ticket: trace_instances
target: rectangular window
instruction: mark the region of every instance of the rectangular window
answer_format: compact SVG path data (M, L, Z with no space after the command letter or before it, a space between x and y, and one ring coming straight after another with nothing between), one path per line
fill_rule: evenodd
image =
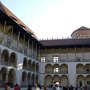
M58 73L59 72L59 68L54 68L54 73Z
M45 62L45 56L44 56L42 57L41 58L41 62Z
M58 62L58 56L54 56L53 58L53 62Z

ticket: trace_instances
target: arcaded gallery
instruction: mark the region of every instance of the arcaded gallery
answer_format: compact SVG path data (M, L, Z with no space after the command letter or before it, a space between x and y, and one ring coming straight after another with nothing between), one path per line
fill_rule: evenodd
M82 26L76 30L75 29L72 33L71 31L71 38L60 39L56 39L38 40L38 38L30 28L29 28L18 18L6 7L1 3L0 4L0 82L7 82L13 85L16 83L17 83L21 86L28 86L26 85L30 84L34 85L36 83L40 83L41 85L45 85L47 86L54 83L59 82L61 86L68 86L72 85L75 86L79 85L78 86L82 85L83 86L87 84L88 85L90 85L90 28L88 28L84 26Z

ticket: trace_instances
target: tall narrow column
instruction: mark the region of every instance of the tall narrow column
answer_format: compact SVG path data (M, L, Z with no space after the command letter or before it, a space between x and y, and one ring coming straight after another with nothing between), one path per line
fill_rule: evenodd
M13 35L13 25L11 28L11 39Z
M6 26L6 21L4 22L4 26L3 31L4 29L3 33L3 37L2 38L6 37L5 36Z
M67 63L68 61L68 46L67 48Z
M19 40L20 36L20 32L19 30L18 35L17 45L17 49L19 52Z
M84 60L84 47L82 47L83 51L83 62Z
M53 47L51 52L52 56L51 54L52 58L52 61L50 62L54 62L53 59Z
M41 63L40 56L40 46L39 49L39 60Z
M47 49L45 47L45 61L44 62L48 61L47 60L47 54L46 56Z
M8 74L9 72L7 70L6 75L6 82L8 82Z
M76 60L76 45L75 47L75 62Z
M36 60L37 58L37 43L36 45Z
M30 46L29 42L29 38L28 41L28 57L29 55L29 44Z
M23 53L24 55L24 50L25 40L25 36L24 34L23 46Z
M33 41L32 44L32 59L34 57L33 48Z
M59 63L61 60L61 49L59 47Z

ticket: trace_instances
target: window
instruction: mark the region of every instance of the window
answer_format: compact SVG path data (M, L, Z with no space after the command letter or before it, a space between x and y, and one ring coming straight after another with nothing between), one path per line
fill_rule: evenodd
M81 58L82 57L76 57L77 62L80 62Z
M54 56L53 58L53 62L58 62L58 56Z
M41 62L45 62L45 56L44 56L42 57L41 58Z
M58 73L59 72L59 68L54 68L54 73Z

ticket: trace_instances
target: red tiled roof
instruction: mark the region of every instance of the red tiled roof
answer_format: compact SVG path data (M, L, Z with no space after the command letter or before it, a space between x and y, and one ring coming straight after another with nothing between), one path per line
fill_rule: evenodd
M90 38L86 39L63 39L49 40L41 40L40 43L44 46L48 47L49 45L49 47L52 46L67 46L80 45L90 45Z
M33 31L29 28L18 18L7 8L0 2L0 10L2 11L13 20L19 25L23 28L25 28L26 31L30 32L33 36L33 37L37 39L37 38Z

